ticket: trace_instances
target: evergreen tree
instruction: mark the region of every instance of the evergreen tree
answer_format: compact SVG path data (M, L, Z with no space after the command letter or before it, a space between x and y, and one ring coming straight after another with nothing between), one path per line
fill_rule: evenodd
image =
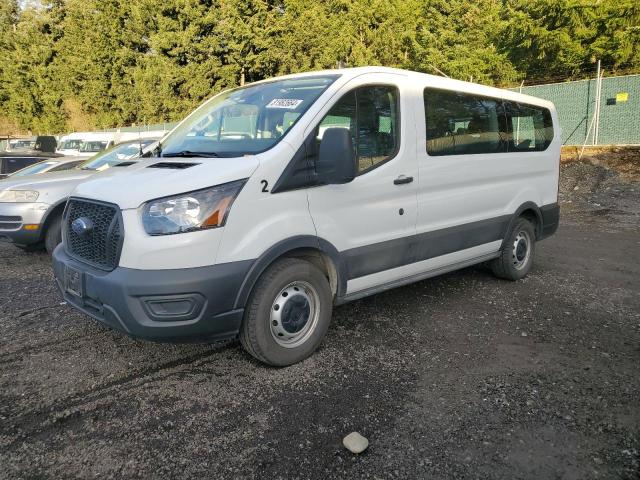
M42 133L75 128L112 127L135 123L179 120L203 100L226 88L280 74L344 66L383 65L434 73L440 71L455 78L502 86L516 83L521 78L578 78L593 74L595 60L600 58L608 71L640 72L640 4L635 0L450 0L41 0L25 3L15 0L0 0L0 123L15 123Z
M64 128L64 114L61 109L62 101L53 73L52 63L56 55L56 43L60 37L61 33L58 27L61 16L62 3L53 2L42 8L29 7L20 12L16 19L15 2L2 9L2 46L0 70L0 110L2 114L12 119L20 126L42 133L57 132ZM8 17L10 22L16 22L10 25L6 22Z

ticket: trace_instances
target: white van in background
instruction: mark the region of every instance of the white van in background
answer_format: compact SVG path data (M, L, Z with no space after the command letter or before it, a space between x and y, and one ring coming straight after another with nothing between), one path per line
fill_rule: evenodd
M168 133L168 130L146 130L142 129L138 132L130 131L120 132L116 132L115 137L117 143L128 141L133 141L140 138L161 138Z
M123 142L127 142L141 138L161 138L168 132L163 130L158 130L150 131L142 130L139 132L78 132L62 136L60 139L56 153L68 156L90 157L101 151L108 149L112 146Z
M557 199L561 140L557 114L552 103L510 91L413 72L379 67L368 67L297 74L259 82L221 93L202 105L169 134L154 152L161 158L149 158L127 168L127 175L95 177L78 185L67 204L63 220L63 242L53 254L56 281L68 303L105 324L136 337L158 340L213 341L239 337L247 352L267 364L283 366L303 360L317 348L329 327L332 306L480 262L488 262L498 277L516 281L532 269L536 242L554 233L560 220Z
M97 153L107 149L111 147L117 143L116 138L117 133L109 132L92 132L84 135L83 139L78 151L78 155L81 156L91 157Z
M56 153L67 156L79 156L79 150L82 143L85 137L90 132L76 132L71 134L65 135L60 138L58 142L58 146L56 150Z

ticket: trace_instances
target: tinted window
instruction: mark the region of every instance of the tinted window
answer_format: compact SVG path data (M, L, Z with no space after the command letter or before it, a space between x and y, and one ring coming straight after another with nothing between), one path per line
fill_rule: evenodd
M83 160L79 160L77 161L72 161L63 163L49 170L53 172L69 170L76 168L82 163L85 161Z
M427 143L427 152L431 155L449 155L507 152L507 128L501 100L456 92L433 89L425 89L424 96Z
M506 101L505 108L510 130L509 151L541 151L547 149L553 138L553 126L550 111L544 108L527 105Z
M82 152L99 152L107 148L107 143L109 142L103 141L86 141L81 144L79 151Z
M58 162L49 162L45 161L30 166L15 172L12 176L16 177L34 174L42 172Z
M369 170L389 159L395 154L399 144L398 90L394 87L386 86L366 86L357 89L344 95L332 108L319 125L317 135L317 147L326 129L335 127L346 128L350 130L358 164L358 171L361 173Z

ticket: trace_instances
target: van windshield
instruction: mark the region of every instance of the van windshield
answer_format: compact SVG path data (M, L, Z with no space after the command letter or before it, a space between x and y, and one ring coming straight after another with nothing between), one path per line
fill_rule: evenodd
M162 144L161 157L233 157L262 152L274 146L329 86L337 79L340 75L321 75L278 80L242 87L225 92L213 98L203 105L188 119L166 138Z

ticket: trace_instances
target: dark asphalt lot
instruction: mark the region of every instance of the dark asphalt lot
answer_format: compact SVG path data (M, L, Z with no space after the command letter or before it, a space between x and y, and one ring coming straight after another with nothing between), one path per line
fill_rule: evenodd
M305 362L282 370L256 364L236 343L216 350L206 345L172 345L137 341L105 328L60 302L46 254L22 252L9 245L0 245L0 478L337 478L640 479L640 184L620 184L608 172L597 185L582 188L585 178L593 178L596 166L563 167L562 226L555 236L539 244L533 273L521 282L497 281L484 267L475 267L377 295L335 309L328 337L319 351ZM367 437L371 447L358 457L343 449L341 439L355 429Z

